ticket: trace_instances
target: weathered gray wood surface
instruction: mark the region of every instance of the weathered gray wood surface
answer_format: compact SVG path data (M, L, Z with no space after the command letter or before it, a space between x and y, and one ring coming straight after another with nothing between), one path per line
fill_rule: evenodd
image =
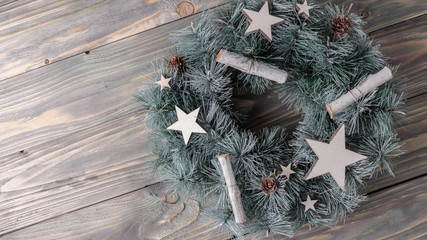
M87 1L65 0L23 0L0 3L0 44L2 48L0 54L0 80L20 74L74 55L82 53L175 20L181 17L213 7L219 4L221 0L195 0L185 1L192 4L179 4L184 1L174 0L143 0L95 0Z
M216 6L223 0L146 0L142 1L134 0L121 1L117 0L99 0L87 1L65 0L29 0L13 1L9 0L0 3L0 44L2 48L0 54L0 80L23 73L77 54L82 53L107 44L141 32L190 14ZM370 32L426 13L427 2L423 0L395 0L391 3L386 0L378 0L350 1L334 0L330 2L348 5L354 2L356 11L367 18L369 24L365 27ZM183 2L192 4L179 4Z
M404 155L396 160L398 174L397 179L387 174L382 174L376 179L368 181L367 192L376 190L386 186L382 184L392 184L427 173L427 164L425 164L425 158L427 154L426 141L427 143L427 95L425 94L427 90L427 81L424 80L427 73L427 24L427 15L423 15L391 26L374 32L370 34L374 39L374 43L381 45L381 50L386 56L390 57L390 64L400 65L399 74L406 77L401 84L402 90L406 92L408 98L405 109L407 119L404 119L403 126L398 129L399 136L404 143L407 151ZM257 130L267 126L276 124L286 126L288 130L293 130L301 119L301 117L293 111L289 111L286 107L281 104L273 94L265 96L249 96L255 103L250 116L248 127Z
M345 222L340 221L336 228L331 229L324 227L314 228L310 231L307 225L293 237L297 240L311 239L322 240L330 240L337 239L341 240L352 239L375 240L376 239L397 239L401 240L416 239L425 239L427 230L427 219L425 215L425 211L421 211L427 203L427 177L425 176L414 180L406 182L390 188L386 188L371 195L369 200L361 204L361 207L357 209L353 213L349 215ZM282 238L275 236L266 239L272 240Z
M214 228L212 222L200 213L198 204L192 201L185 203L174 202L173 198L164 193L165 184L156 184L102 203L55 218L7 235L5 239L15 240L20 239L153 239L225 239L231 237L230 233ZM426 232L427 222L424 211L420 211L427 203L427 177L420 178L400 184L395 187L386 188L370 195L370 199L362 204L355 212L349 215L345 222L340 221L334 229L319 227L309 231L307 226L303 227L301 231L295 235L295 239L377 239L384 237L395 239L421 239ZM275 236L267 239L282 239L282 237ZM250 234L244 239L250 239Z
M357 13L364 18L367 23L365 27L364 27L366 31L371 32L402 22L427 13L427 2L423 0L364 0L360 1L346 0L332 0L330 1L321 1L324 2L330 2L342 6L348 6L353 3L352 13L353 12Z
M146 82L140 74L153 59L166 55L170 48L168 33L186 26L193 18L178 20L159 27L154 27L178 18L171 9L165 17L158 13L148 25L142 21L172 2L176 7L180 1L130 1L115 8L119 1L97 1L98 5L86 5L91 2L35 0L0 2L0 46L5 46L0 53L0 211L0 233L1 239L21 239L104 238L108 239L159 238L202 238L221 239L231 237L228 233L216 232L208 236L200 234L213 228L208 219L199 216L199 209L194 203L174 204L162 202L163 191L156 176L148 174L150 155L140 117L139 107L131 95ZM400 71L408 76L404 89L408 91L407 114L409 118L399 130L399 134L409 151L397 160L396 179L382 174L377 181L370 181L367 191L388 191L387 186L393 189L415 181L427 172L425 161L427 153L426 114L427 98L425 81L427 50L426 21L427 6L424 0L368 1L357 1L353 11L369 13L367 29L374 31L375 42L383 44L381 50L395 63L402 63ZM279 124L292 130L300 116L286 110L273 96L239 100L238 104L251 110L251 127ZM77 28L75 38L72 30L68 38L66 32L79 26L86 21L90 24L86 27L92 31ZM199 3L201 9L217 5L209 1ZM407 209L403 200L390 208ZM352 225L338 227L336 231L350 231ZM119 17L124 18L123 22L112 24ZM44 58L50 58L50 63L44 67ZM426 212L423 208L417 208L420 213ZM83 51L94 49L87 55ZM410 229L418 229L414 224Z
M131 193L67 214L58 217L12 233L4 236L4 239L123 239L179 239L183 238L198 239L205 237L208 232L210 239L224 239L233 237L230 233L222 231L212 231L212 222L207 218L200 215L200 207L196 201L190 201L185 203L175 202L175 198L164 193L166 185L159 183Z

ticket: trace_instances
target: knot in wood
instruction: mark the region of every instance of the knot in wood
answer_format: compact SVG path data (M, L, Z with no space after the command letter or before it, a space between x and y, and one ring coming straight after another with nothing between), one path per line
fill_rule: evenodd
M166 202L170 204L174 204L178 202L180 198L178 193L177 193L172 190L167 190L164 194L163 196L165 201Z
M360 16L364 17L362 18L365 19L369 17L369 12L368 11L365 11L361 12Z
M181 17L186 17L192 15L195 11L195 7L192 3L187 1L183 1L177 5L177 9L176 10L177 14Z

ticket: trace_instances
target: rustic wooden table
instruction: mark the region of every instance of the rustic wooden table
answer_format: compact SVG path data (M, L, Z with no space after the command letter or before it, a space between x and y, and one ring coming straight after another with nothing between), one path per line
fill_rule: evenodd
M146 132L141 122L140 107L132 96L144 83L141 73L154 59L167 56L171 47L168 37L172 31L185 27L203 10L222 4L220 0L94 0L88 1L66 0L1 0L0 6L0 239L228 239L234 237L229 233L212 229L212 221L200 214L200 206L195 202L179 203L165 192L165 183L160 183L158 177L150 174L150 161L153 157L146 142ZM294 239L427 239L427 163L427 83L424 77L427 73L427 0L362 0L354 2L353 10L366 18L366 30L393 64L400 64L400 73L407 76L402 88L408 93L406 107L407 119L397 131L408 152L396 160L395 177L380 173L376 180L369 181L365 190L371 198L334 229L304 227ZM245 108L251 116L249 127L255 129L270 125L281 125L292 131L301 117L280 104L273 95L243 97L236 103ZM348 4L353 1L332 0L333 3Z

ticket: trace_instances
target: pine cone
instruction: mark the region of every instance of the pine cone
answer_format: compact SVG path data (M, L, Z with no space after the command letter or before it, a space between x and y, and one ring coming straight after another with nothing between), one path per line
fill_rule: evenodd
M275 178L267 177L265 178L264 178L261 184L262 191L268 195L275 193L278 187L278 183L276 179Z
M167 62L167 66L170 71L172 72L181 73L185 70L186 63L181 57L177 55L172 55L174 56L170 56Z
M338 15L333 19L331 21L331 29L335 36L335 37L339 37L347 35L347 32L351 30L351 26L352 24L348 16L344 15Z

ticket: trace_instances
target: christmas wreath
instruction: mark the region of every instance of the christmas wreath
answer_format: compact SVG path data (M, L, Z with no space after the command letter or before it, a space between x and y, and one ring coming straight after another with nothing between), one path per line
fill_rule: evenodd
M176 46L175 55L154 64L151 83L138 92L137 97L146 111L145 122L152 130L151 143L156 158L155 167L179 195L199 200L215 199L214 203L204 209L216 222L218 226L228 226L238 236L247 233L292 235L305 223L312 225L333 225L367 197L359 192L364 180L374 177L378 169L392 170L390 158L400 153L401 149L395 130L397 120L403 101L403 94L398 91L390 69L382 55L361 28L363 21L356 15L351 13L351 6L342 8L333 5L319 6L312 1L282 0L233 0L214 12L204 12L197 22L173 35ZM254 132L244 128L246 117L233 109L232 96L247 91L261 93L273 87L277 94L290 109L296 109L304 117L288 142L286 130L278 126Z

